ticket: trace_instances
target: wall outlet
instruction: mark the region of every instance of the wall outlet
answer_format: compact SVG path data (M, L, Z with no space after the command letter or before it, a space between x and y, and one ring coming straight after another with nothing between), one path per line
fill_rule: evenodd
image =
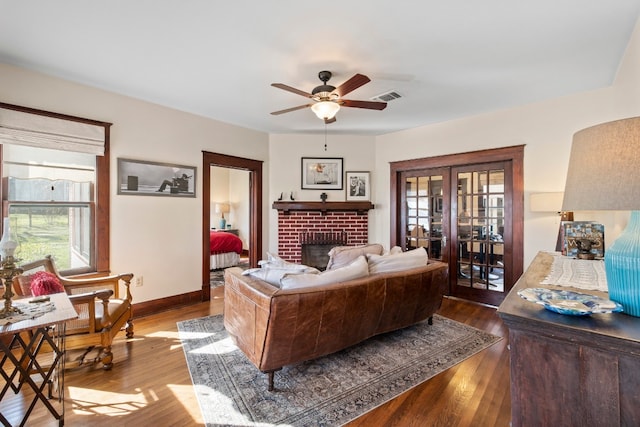
M134 279L134 283L135 287L139 287L143 286L143 277L141 276L135 276Z

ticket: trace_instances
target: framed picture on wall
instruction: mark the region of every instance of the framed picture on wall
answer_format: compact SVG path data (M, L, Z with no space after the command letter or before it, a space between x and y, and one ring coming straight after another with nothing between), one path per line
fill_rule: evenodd
M343 190L343 158L331 158L301 157L301 189L332 190Z
M118 179L117 194L122 195L141 195L183 197L196 197L196 167L164 163L118 158Z
M346 201L369 201L371 197L370 172L366 171L346 171Z

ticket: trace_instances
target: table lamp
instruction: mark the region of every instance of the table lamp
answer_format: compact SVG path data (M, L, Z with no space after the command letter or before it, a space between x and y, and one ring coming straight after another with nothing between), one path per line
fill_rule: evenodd
M215 206L215 212L221 214L221 218L219 224L219 229L224 230L226 227L226 220L224 216L225 213L229 213L230 211L230 204L228 203L217 203Z
M601 124L581 130L574 134L564 194L563 211L591 210L631 210L629 223L622 233L605 252L605 268L610 299L622 304L625 313L640 318L640 116Z

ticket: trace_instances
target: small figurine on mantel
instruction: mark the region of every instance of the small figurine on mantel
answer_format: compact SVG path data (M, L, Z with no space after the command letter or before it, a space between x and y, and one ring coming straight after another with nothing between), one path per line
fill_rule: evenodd
M290 194L290 200L293 200L291 201L295 200L293 193L292 191Z
M322 202L326 202L327 198L328 197L326 193L322 192L324 193L321 193L320 197L322 201Z

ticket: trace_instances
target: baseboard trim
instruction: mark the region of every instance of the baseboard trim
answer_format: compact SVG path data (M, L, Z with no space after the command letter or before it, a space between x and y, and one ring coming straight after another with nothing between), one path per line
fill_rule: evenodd
M133 304L133 310L134 318L144 317L150 315L184 306L186 306L197 303L203 302L202 290L184 294L176 295L154 300Z

